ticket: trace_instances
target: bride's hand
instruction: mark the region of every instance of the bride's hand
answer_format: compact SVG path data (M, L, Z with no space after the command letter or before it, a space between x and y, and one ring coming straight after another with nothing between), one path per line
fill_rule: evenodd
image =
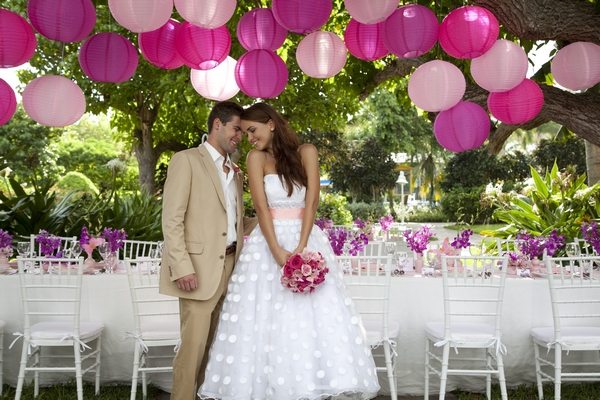
M306 248L307 247L303 247L299 246L290 254L301 254Z
M292 254L292 253L280 247L274 252L273 251L273 256L279 266L283 266L287 261Z

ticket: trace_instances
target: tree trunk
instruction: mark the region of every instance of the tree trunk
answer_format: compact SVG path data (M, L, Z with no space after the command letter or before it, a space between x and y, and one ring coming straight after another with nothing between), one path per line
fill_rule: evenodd
M139 169L139 180L142 191L148 194L153 195L156 189L155 178L156 163L160 154L154 147L154 142L152 132L152 128L157 117L160 103L155 104L146 101L141 93L136 96L138 108L139 127L134 131L135 142L133 146L138 163Z
M586 160L586 164L588 179L588 185L590 186L600 181L600 147L593 144L588 141L585 141Z

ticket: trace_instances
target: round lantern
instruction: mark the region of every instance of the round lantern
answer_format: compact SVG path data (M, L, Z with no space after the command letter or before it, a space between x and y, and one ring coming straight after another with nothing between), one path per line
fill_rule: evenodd
M351 19L344 33L344 40L349 52L357 58L368 61L373 61L381 58L387 55L388 51L384 43L383 39L384 23L366 25Z
M436 43L438 36L438 23L436 15L429 8L416 4L411 4L399 8L390 16L385 20L384 37L384 42L389 51L401 58L410 58L417 57L429 51Z
M62 42L77 42L86 38L92 31L96 22L96 13L94 3L90 0L56 0L52 1L42 0L29 0L28 5L28 16L31 23L40 34L50 39Z
M1 79L0 80L0 125L4 125L6 123L11 119L14 114L16 110L16 97L14 92L12 88L8 83Z
M180 23L171 19L167 23L157 30L149 32L145 32L138 35L138 44L143 56L152 64L160 68L167 69L173 69L182 66L184 62L176 50L176 32L180 27Z
M191 69L190 77L192 85L197 92L202 96L209 99L217 101L223 101L234 97L240 90L235 80L235 74L236 60L228 56L224 61L214 68L209 70L201 70Z
M551 64L551 70L554 80L560 85L571 90L584 90L589 88L600 82L600 46L593 43L585 42L575 42L560 49L553 58Z
M240 43L246 50L262 49L275 50L281 46L286 38L287 32L275 19L271 10L267 8L258 8L250 11L242 16L237 26L237 36Z
M308 35L299 42L296 53L296 59L301 70L307 75L316 78L326 78L334 76L344 67L346 60L347 50L342 39L332 32L318 31Z
M136 49L131 42L124 37L118 34L110 32L102 32L92 36L84 42L80 49L79 56L79 63L84 73L93 80L101 82L105 82L120 83L129 80L134 74L138 64L138 57Z
M483 55L472 60L470 68L471 74L476 83L481 87L491 92L500 92L509 90L515 87L525 79L528 67L528 59L524 50L519 46L511 41L500 39Z
M464 94L466 87L465 79L461 71L454 65L448 62L439 60L433 60L418 67L412 74L409 80L408 89L409 97L416 106L426 111L435 112L448 109L456 105L461 99Z
M332 9L332 0L272 0L272 10L275 17L279 23L286 29L293 32L301 34L307 34L317 30L328 21Z
M225 25L215 29L208 29L197 26L188 22L184 22L176 34L176 47L177 51L187 66L196 69L202 69L204 70L214 68L228 56L231 45L231 38L228 30Z
M544 101L543 93L538 84L529 79L525 79L517 87L505 92L498 92L490 93L487 100L488 108L492 115L501 122L512 125L517 125L525 123L535 118L541 111Z
M440 45L446 53L453 57L461 59L469 59L481 56L492 47L498 38L499 30L499 23L493 13L486 9L478 6L464 6L451 11L443 20L440 27L439 36Z
M109 0L108 4L112 15L119 24L129 30L136 33L152 31L161 27L169 20L173 10L173 0Z
M18 66L27 62L33 56L37 43L32 27L26 20L16 13L0 8L0 68L8 68Z
M384 21L389 16L392 14L398 5L399 0L344 0L345 8L353 19L363 24L373 24Z
M232 16L236 7L236 0L175 0L175 7L179 13L185 20L203 28L212 29L219 27L226 24Z
M45 75L31 81L25 88L22 94L22 104L27 114L34 120L42 125L57 127L61 127L73 124L80 119L86 109L86 104L84 95L81 89L72 81L64 77L55 75Z
M434 133L437 141L442 147L453 152L460 152L474 149L482 145L488 136L490 131L490 120L486 111L480 106L474 103L465 101L460 101L457 105L447 110L440 112L436 118L434 124Z
M251 97L262 98L272 98L277 96L284 90L288 80L288 71L284 62L278 55L269 50L258 49L249 51L241 56L238 61L235 68L235 80L240 89L247 95Z

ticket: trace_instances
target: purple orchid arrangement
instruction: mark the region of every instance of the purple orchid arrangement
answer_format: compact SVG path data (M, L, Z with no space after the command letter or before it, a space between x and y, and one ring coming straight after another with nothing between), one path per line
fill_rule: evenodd
M333 221L330 219L324 218L320 218L315 220L315 224L322 230L325 231L330 229L333 228Z
M344 251L344 246L348 237L348 231L344 228L333 228L328 231L328 236L330 244L335 255L342 255Z
M379 221L381 228L382 231L385 232L389 231L390 228L394 221L394 218L391 216L393 215L388 215L381 217Z
M13 238L8 232L2 229L0 229L0 249L12 248L12 244Z
M467 230L460 231L451 243L451 246L456 249L467 248L470 246L470 237L472 236L473 232L473 231L469 229L465 229Z
M354 221L354 225L358 228L362 230L367 226L367 222L363 220L360 218L356 218Z
M517 233L516 239L520 242L518 246L519 250L522 254L527 256L530 260L537 259L543 256L545 250L547 255L552 256L561 248L565 245L565 238L563 235L559 235L557 231L553 230L548 237L540 236L534 236L526 232Z
M46 257L62 257L62 252L60 251L56 252L62 243L60 238L50 234L45 230L40 230L38 234L35 238L35 242L39 243L40 249L41 254Z
M407 244L413 252L422 255L427 248L429 241L434 235L434 233L429 226L424 225L419 229L415 231L411 230L406 230L403 234Z
M365 248L365 246L369 243L369 239L367 235L366 234L362 232L358 232L350 241L349 246L348 253L353 256L355 256Z
M110 252L113 253L119 250L124 245L123 241L128 237L124 229L103 228L105 229L102 232L102 236L108 245Z
M582 223L581 228L582 235L584 240L591 245L593 249L596 254L600 254L600 233L598 229L598 224L594 221L590 223Z

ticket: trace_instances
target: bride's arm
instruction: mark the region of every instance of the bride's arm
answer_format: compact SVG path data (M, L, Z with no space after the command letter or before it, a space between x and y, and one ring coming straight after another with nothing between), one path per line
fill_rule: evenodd
M316 213L319 202L320 180L318 157L318 152L315 146L311 144L303 144L299 150L303 167L307 177L307 185L305 199L305 209L303 218L299 244L293 253L303 251L307 245L309 236L313 228Z

